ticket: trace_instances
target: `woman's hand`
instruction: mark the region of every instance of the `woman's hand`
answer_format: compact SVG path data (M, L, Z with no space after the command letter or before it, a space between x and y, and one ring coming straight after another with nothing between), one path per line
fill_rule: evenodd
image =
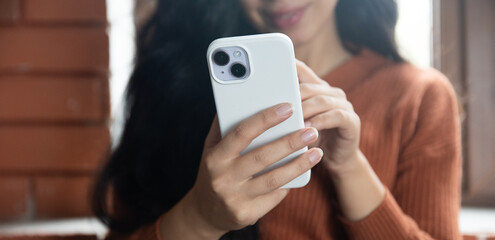
M324 165L328 168L334 184L342 213L347 219L355 221L362 219L370 214L383 201L385 194L385 189L366 159L359 149L360 130L361 122L352 105L346 98L345 94L342 89L332 87L318 76L307 66L298 60L297 66L300 83L303 113L307 126L313 126L321 132L318 144L325 151Z
M300 61L297 61L297 68L300 85L303 112L306 126L310 126L319 130L321 136L317 145L322 147L325 153L324 164L329 167L331 171L343 171L349 169L359 155L360 124L360 120L358 116L354 111L352 104L346 99L346 95L342 89L332 87L326 82L318 77L307 65Z
M291 162L257 177L252 176L272 164L296 151L317 141L318 133L315 128L306 128L286 136L280 139L260 147L244 155L240 154L255 138L270 128L289 118L292 114L292 108L290 104L281 104L265 110L243 121L222 139L221 138L217 120L215 119L206 140L202 159L197 179L195 185L183 200L179 203L185 223L190 225L195 232L196 239L218 238L225 233L231 230L235 230L253 224L278 204L288 194L288 189L280 189L284 185L310 169L321 160L323 152L319 149L314 147ZM162 221L162 232L165 237L167 228ZM182 235L180 239L186 239Z

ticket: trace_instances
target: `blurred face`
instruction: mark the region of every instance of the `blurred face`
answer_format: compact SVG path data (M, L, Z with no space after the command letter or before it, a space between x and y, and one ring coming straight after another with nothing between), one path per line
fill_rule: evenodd
M334 10L338 0L240 0L248 16L256 28L261 32L281 32L289 36L296 45L308 42L319 33L323 31L329 31L334 23Z

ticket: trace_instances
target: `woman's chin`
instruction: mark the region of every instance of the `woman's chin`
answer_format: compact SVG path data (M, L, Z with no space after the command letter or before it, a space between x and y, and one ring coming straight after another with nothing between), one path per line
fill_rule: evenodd
M260 31L263 32L277 32L282 33L288 36L292 41L295 47L296 46L301 45L306 43L310 41L312 35L308 33L308 29L294 27L296 28L288 29L282 29L272 28L269 30Z
M294 45L295 46L304 45L305 43L309 42L310 38L310 37L306 32L302 31L290 31L288 32L282 32L285 34L291 39Z

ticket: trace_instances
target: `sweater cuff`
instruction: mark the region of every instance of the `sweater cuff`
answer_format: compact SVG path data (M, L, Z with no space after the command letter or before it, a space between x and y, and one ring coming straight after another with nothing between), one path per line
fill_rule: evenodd
M385 197L381 204L369 215L364 219L357 221L350 221L342 217L340 219L344 225L347 233L350 239L359 239L363 240L372 239L405 239L411 230L408 223L409 219L402 211L388 189L387 189Z
M154 229L155 237L154 239L158 240L162 240L161 236L161 232L160 228L163 216L165 215L163 214L157 219L159 220L155 221L155 227Z

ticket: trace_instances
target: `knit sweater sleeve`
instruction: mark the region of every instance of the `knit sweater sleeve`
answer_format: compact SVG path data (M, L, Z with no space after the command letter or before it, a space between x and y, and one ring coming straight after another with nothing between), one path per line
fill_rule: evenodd
M163 214L157 219L153 222L141 226L132 232L128 232L124 233L119 231L114 230L110 228L108 233L105 238L105 240L162 240L160 236L160 224ZM124 204L120 201L119 201L118 197L114 195L112 198L113 201L111 206L112 210L112 214L118 219L125 219L132 218Z
M161 218L158 219L158 220L153 223L149 225L143 226L133 232L128 234L124 234L112 231L109 232L105 238L105 240L162 240L159 234L159 223Z
M406 239L461 239L458 227L458 214L460 203L461 161L460 130L460 125L458 120L457 105L455 94L448 80L440 74L435 74L434 78L426 82L421 99L414 110L414 118L407 120L412 121L410 135L403 143L398 161L398 169L394 186L387 190L384 200L373 212L364 219L356 222L343 220L349 239L380 239L384 240L391 239L397 240Z

